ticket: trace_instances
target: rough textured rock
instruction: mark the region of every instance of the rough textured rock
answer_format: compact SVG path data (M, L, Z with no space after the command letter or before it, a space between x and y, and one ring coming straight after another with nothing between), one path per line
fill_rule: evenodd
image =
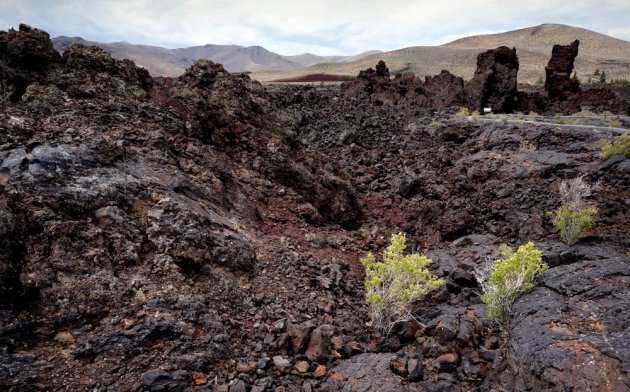
M429 76L425 77L424 88L425 90L423 95L416 100L420 106L426 106L436 110L443 110L450 107L463 105L464 99L464 82L462 78L454 75L446 70L442 70L440 74L433 76Z
M540 287L522 297L515 305L517 317L512 327L510 349L514 356L516 383L521 388L566 390L571 389L612 391L625 390L630 386L630 354L628 344L630 319L626 311L630 305L628 272L630 272L628 256L611 252L601 253L587 247L578 247L577 262L556 267L544 274Z
M2 83L1 99L7 99L13 102L20 100L28 85L43 78L46 70L51 66L61 61L61 56L55 51L49 36L45 31L21 24L18 30L0 31L0 79Z
M550 99L555 100L566 100L569 95L578 91L579 87L579 81L571 78L575 59L578 54L579 40L576 40L569 45L554 45L552 49L552 55L545 69L546 74L545 87Z
M511 112L515 105L515 98L517 90L517 76L519 65L517 54L515 49L511 49L505 46L502 46L479 54L477 58L477 67L473 77L466 85L465 91L467 104L469 108L483 112L483 108L490 108L493 112L504 113Z
M4 101L0 117L0 390L221 391L436 390L626 389L628 369L627 320L630 161L621 155L601 162L596 141L619 134L595 124L596 128L523 123L511 117L460 118L450 109L433 113L419 109L416 100L432 89L413 75L403 74L391 80L399 104L389 106L365 96L346 96L333 88L285 87L269 92L243 75L229 75L219 65L201 61L183 78L150 87L137 69L110 60L105 53L79 46L30 80L18 102ZM421 251L433 260L431 271L447 282L411 306L418 319L398 324L386 338L369 328L360 259L367 251L381 252L392 232L406 232L410 251ZM509 337L488 318L473 271L484 261L497 257L500 243L516 245L534 240L550 266L531 292L519 298ZM580 176L599 184L587 201L600 209L589 236L571 248L562 245L544 213L559 206L557 190L560 180ZM457 79L443 72L441 85L461 85ZM380 79L387 74L379 65Z
M438 75L431 77L426 77L424 82L410 72L397 73L392 80L384 62L380 61L377 66L377 70L369 69L361 71L354 81L342 83L341 91L345 97L355 97L371 101L378 105L384 104L388 105L413 106L425 109L441 110L451 106L460 106L464 101L464 86L463 79L455 76L444 70Z

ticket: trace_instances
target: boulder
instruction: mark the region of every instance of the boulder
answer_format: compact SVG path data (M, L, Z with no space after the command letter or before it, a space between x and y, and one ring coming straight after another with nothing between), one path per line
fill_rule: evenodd
M505 46L502 46L495 49L489 50L478 55L477 60L477 67L473 77L466 86L465 91L467 104L469 108L482 112L484 108L491 108L493 112L509 112L513 110L515 101L515 97L517 90L517 75L519 67L519 62L516 53L516 49L511 49Z

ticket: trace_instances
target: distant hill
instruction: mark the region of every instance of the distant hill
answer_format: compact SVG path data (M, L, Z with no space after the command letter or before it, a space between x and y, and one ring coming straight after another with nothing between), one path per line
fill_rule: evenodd
M319 56L312 54L305 54L294 56L283 56L259 46L252 46L246 47L234 45L207 45L173 49L169 49L155 46L137 45L121 42L107 44L85 40L79 37L72 37L60 36L52 39L54 45L57 50L62 52L73 43L80 43L86 45L96 45L111 53L114 58L121 59L128 58L148 70L152 76L167 76L171 77L181 75L187 67L193 64L196 60L205 58L221 64L230 72L258 71L271 69L278 70L287 70L301 68L324 62L348 62L379 52L371 51L351 56Z
M424 46L412 47L371 55L349 63L334 63L320 64L301 69L292 69L280 71L264 71L256 72L251 76L262 81L269 81L299 77L304 75L315 74L356 75L360 70L372 67L381 59L386 62L391 72L411 71L420 76L434 75L445 69L467 80L471 78L475 70L477 53L503 45L510 47L516 47L520 62L519 81L533 83L540 77L544 77L545 73L544 68L548 61L554 44L568 44L576 39L580 40L579 54L575 64L578 77L584 81L597 70L605 71L608 79L630 79L630 42L614 38L585 29L560 24L544 24L539 26L521 29L498 34L480 35L463 38L440 46Z

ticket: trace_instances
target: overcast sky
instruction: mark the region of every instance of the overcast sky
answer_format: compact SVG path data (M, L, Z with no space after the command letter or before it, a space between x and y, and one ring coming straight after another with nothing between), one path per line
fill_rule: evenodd
M372 49L391 50L409 46L442 44L467 35L501 32L546 23L561 23L585 28L630 41L630 0L526 0L459 0L453 1L363 0L60 0L0 0L0 31L25 23L47 30L52 37L61 35L76 36L99 42L127 41L131 43L163 46L171 48L208 44L259 45L283 55L298 54L308 52L322 55L353 54Z

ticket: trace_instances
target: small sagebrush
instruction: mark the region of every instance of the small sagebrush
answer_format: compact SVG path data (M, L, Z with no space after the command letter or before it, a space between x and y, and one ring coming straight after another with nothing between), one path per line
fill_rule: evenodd
M612 156L621 155L630 155L630 134L625 133L615 140L611 142L603 142L600 151L600 155L601 159L606 160Z
M562 205L557 209L546 214L552 219L551 223L559 230L560 239L567 245L572 245L587 234L592 225L592 220L597 214L597 209L593 207L586 207L584 199L592 194L593 185L583 181L583 177L576 177L576 178L562 181L559 187L559 191Z
M552 219L551 223L559 230L560 239L567 245L571 245L575 243L580 239L587 235L589 230L592 226L592 221L598 212L595 207L580 209L574 209L567 206L562 206L554 211L547 213Z
M542 261L542 251L536 249L534 243L530 242L519 247L516 251L504 245L502 247L501 258L493 262L489 262L475 271L475 275L483 291L482 300L488 307L488 318L495 319L504 330L508 328L512 315L512 306L517 297L532 288L535 277L549 268Z
M365 280L366 299L371 311L372 326L387 335L396 323L410 319L413 315L410 309L412 303L423 296L427 292L444 284L444 280L439 279L431 274L427 268L431 264L431 260L424 255L416 254L404 254L406 243L406 237L404 233L392 234L391 243L383 252L382 261L378 261L371 252L359 261L365 266L366 275Z

